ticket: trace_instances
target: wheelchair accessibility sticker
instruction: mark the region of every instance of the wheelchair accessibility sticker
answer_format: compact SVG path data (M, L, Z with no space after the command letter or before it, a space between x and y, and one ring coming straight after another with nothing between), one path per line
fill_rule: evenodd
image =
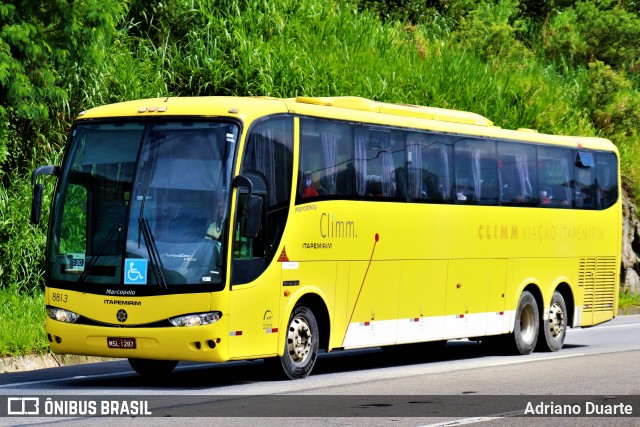
M125 258L125 265L124 284L147 284L147 267L148 261L147 259L133 258Z

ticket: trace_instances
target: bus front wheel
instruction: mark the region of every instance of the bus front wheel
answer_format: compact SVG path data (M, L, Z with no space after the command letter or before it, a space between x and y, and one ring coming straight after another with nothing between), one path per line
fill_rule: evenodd
M291 379L299 379L307 377L315 364L317 357L319 345L319 331L317 322L312 310L302 304L295 307L291 315L286 333L284 353L280 360L284 374Z
M521 296L518 304L512 337L516 352L523 355L530 354L536 346L538 338L539 326L539 315L538 306L534 296L529 291L524 291Z
M172 372L177 365L179 361L155 360L145 359L129 358L128 360L132 369L139 374L146 377L151 377L155 376L160 377L168 375Z
M567 327L567 313L566 304L562 294L556 291L553 295L549 309L548 320L541 322L543 323L544 339L540 339L538 345L538 349L544 351L557 351L561 349L565 339Z

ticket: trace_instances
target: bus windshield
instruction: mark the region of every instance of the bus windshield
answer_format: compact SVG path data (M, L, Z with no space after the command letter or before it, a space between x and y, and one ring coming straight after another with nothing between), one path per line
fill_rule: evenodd
M237 123L210 121L133 122L79 124L74 128L70 146L54 200L49 250L47 254L48 279L71 288L100 285L129 288L144 285L167 289L172 286L196 285L210 287L224 283L222 251L228 236L227 222L232 164L238 132Z

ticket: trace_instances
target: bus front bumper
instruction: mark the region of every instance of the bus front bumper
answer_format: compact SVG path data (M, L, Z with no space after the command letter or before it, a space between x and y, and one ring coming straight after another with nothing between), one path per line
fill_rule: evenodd
M47 319L46 328L47 336L51 350L55 353L118 358L136 358L162 360L177 360L207 362L224 362L229 360L227 337L223 334L224 326L217 323L207 325L187 327L122 328L116 327L83 325L68 323Z

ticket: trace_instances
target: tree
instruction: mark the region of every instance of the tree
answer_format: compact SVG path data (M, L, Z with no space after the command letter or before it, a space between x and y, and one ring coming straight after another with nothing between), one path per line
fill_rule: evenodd
M104 52L99 46L115 34L117 23L123 12L124 4L116 0L102 0L98 2L88 2L57 0L43 2L32 0L3 0L0 4L0 176L4 176L7 171L20 170L31 165L33 153L44 140L44 133L62 119L58 116L51 117L53 111L62 111L68 115L79 107L69 100L82 98L75 97L73 81L82 80L82 75L103 59Z

